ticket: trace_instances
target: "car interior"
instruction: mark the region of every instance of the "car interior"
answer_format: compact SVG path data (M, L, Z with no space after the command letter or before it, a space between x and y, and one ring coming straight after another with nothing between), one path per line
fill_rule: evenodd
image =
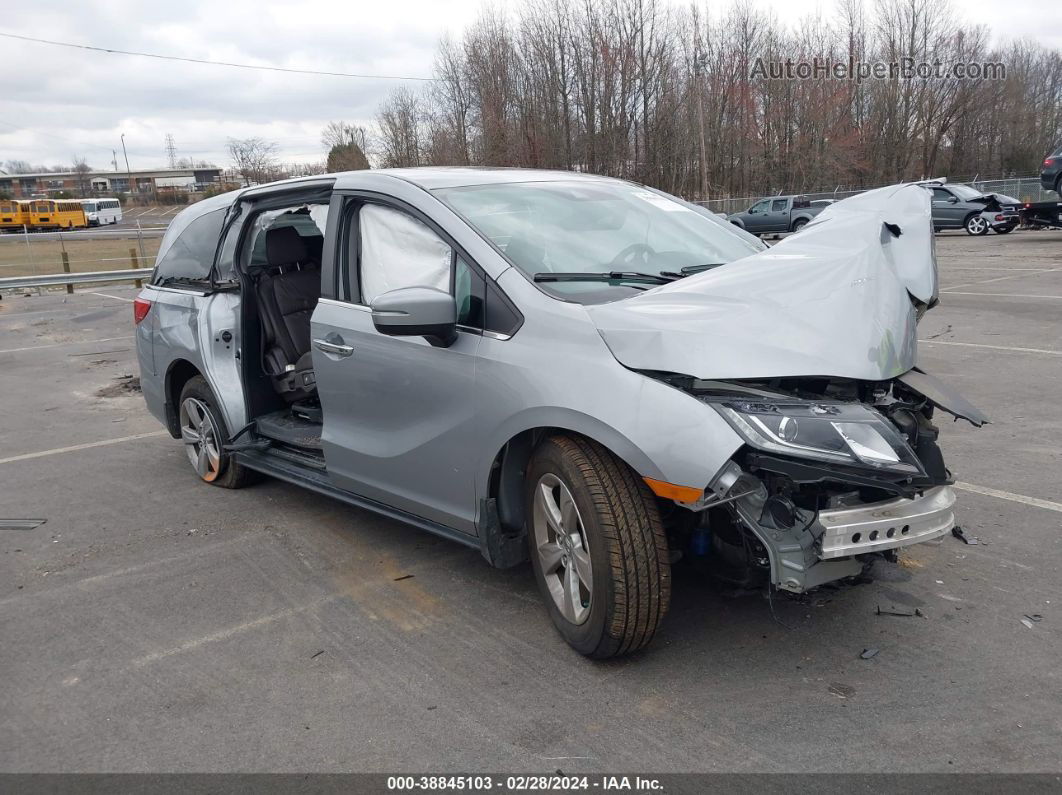
M259 212L252 220L240 267L244 279L243 324L245 350L260 350L259 357L248 357L243 366L249 412L257 437L265 437L273 451L296 457L299 463L325 467L320 440L323 420L312 359L311 318L321 294L321 263L328 206L322 203L302 203ZM359 249L361 261L361 300L366 303L382 293L406 286L429 286L449 291L454 267L454 250L421 222L401 211L368 203L359 210ZM483 316L482 297L472 295L469 271L465 268L455 282L459 298L458 320Z
M261 212L252 222L249 250L244 260L243 271L249 283L244 291L245 331L248 349L259 348L260 356L246 362L248 391L258 434L284 446L318 457L320 453L321 408L318 399L311 353L311 317L320 296L321 258L327 205L303 205Z

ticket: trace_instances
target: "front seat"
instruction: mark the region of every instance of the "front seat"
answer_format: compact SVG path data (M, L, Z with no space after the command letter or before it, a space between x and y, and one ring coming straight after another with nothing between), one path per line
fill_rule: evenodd
M266 230L266 265L256 276L256 288L264 337L264 365L278 393L289 403L312 397L317 393L312 365L310 321L320 294L320 264L310 256L306 242L294 227L285 226Z

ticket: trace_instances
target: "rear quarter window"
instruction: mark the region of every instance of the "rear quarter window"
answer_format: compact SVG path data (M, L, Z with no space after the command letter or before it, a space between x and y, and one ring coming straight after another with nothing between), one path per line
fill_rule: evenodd
M176 233L172 242L164 241L160 248L163 252L157 263L153 283L157 284L169 280L188 280L195 281L208 279L225 217L226 208L220 208L202 215Z

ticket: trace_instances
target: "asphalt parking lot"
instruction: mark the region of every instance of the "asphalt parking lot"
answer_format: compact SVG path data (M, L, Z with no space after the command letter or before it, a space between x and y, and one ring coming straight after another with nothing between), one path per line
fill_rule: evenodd
M686 570L676 569L673 608L653 647L636 657L601 665L579 657L554 633L528 570L492 571L476 552L273 480L233 493L198 483L180 445L163 432L125 378L137 374L131 331L133 288L115 287L29 297L5 294L0 309L0 518L45 518L36 529L0 529L0 769L7 771L655 771L1059 771L1062 733L1062 495L1062 232L1019 232L1006 236L938 235L943 301L920 324L920 363L990 414L989 427L943 422L943 448L959 483L958 521L981 544L968 546L954 538L910 549L900 566L879 567L875 582L797 601L754 597L724 598ZM877 607L921 610L925 617L877 615Z

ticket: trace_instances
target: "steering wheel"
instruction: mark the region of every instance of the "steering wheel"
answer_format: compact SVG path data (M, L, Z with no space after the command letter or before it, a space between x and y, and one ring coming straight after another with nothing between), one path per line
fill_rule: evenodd
M656 252L652 247L642 243L635 243L626 247L617 254L609 264L610 270L642 270L648 266L650 257L655 256Z

